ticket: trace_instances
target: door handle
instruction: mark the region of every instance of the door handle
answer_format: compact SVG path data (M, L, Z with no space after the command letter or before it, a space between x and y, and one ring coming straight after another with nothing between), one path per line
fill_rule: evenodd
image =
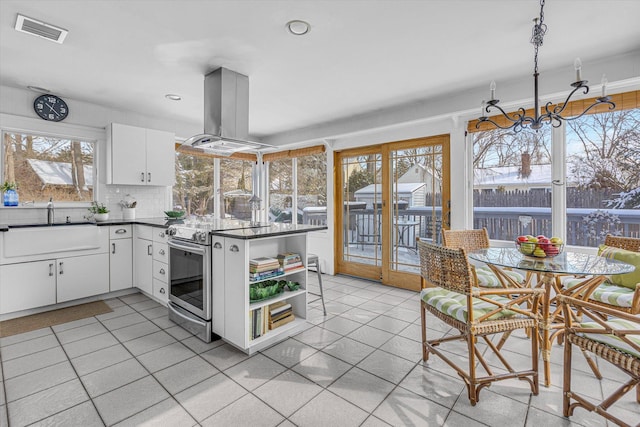
M125 229L118 229L114 232L117 234L123 234L127 232L127 230Z
M63 267L63 262L59 262L59 275L60 275L64 274Z
M151 256L153 254L152 251L152 245L148 245L147 250L147 254Z
M214 248L218 249L222 248L222 246L220 242L216 242L213 246Z
M164 249L160 249L159 252L160 255L165 255L165 253L166 253Z
M164 238L165 237L165 233L164 232L160 232L159 235L160 238Z
M53 268L54 264L52 263L50 263L49 266L49 276L53 276L54 275L53 272Z
M115 243L112 243L112 254L115 254L116 252L116 247Z
M144 182L145 181L144 176L144 172L142 172L141 175L141 182Z
M231 246L230 249L231 252L239 252L239 250L238 246L234 244L234 245Z
M148 177L147 181L150 182L151 182L151 174L149 171L148 176Z

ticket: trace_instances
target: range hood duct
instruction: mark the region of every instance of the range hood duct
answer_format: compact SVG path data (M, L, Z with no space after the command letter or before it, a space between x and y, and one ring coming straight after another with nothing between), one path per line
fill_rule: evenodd
M206 152L225 156L229 156L235 152L244 151L255 151L273 146L248 140L249 92L249 82L248 77L225 68L218 68L205 76L204 85L204 133L192 137L186 140L182 145L197 148Z

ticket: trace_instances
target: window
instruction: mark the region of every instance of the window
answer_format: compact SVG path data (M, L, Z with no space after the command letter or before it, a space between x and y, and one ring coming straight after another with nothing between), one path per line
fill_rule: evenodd
M553 234L552 230L563 230L565 242L569 245L595 247L602 243L607 233L640 238L640 117L636 91L614 96L620 111L592 113L566 122L552 135L551 126L545 126L538 132L528 129L515 135L508 131L497 129L473 133L474 209L474 228L487 227L491 239L510 240L520 234ZM563 221L552 228L551 218ZM583 112L578 105L576 111ZM468 128L473 131L473 123Z
M551 235L551 192L552 186L551 131L549 126L545 126L537 132L527 128L516 134L510 131L498 129L473 133L473 162L474 184L473 190L474 228L487 227L490 239L511 240L521 234L541 235Z
M322 224L326 224L327 182L325 178L327 175L326 153L322 152L306 156L299 157L295 159L297 172L297 205L298 209L302 210L302 219L298 223Z
M91 202L94 198L94 160L95 146L94 142L32 134L5 132L3 136L3 182L15 183L21 202L45 202L52 198L57 202Z
M270 221L291 223L297 221L292 219L294 183L293 182L293 165L294 159L286 158L285 159L270 161L268 166L269 174L269 211L268 213ZM297 223L302 221L302 214L298 213Z
M176 183L173 188L173 204L176 209L185 210L187 216L191 215L202 216L210 215L224 218L251 219L251 212L248 201L252 194L252 181L253 161L230 158L221 158L214 156L180 152L176 152ZM216 194L220 195L219 203L221 215L215 215L216 204L215 199ZM220 191L216 193L216 173L219 181Z

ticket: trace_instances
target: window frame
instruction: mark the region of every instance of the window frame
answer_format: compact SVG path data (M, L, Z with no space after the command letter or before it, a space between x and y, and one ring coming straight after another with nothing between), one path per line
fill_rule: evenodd
M78 140L94 144L94 155L92 171L94 179L93 192L93 201L99 200L102 177L101 171L103 146L106 139L106 132L105 128L99 128L61 123L53 123L26 117L23 117L0 113L0 138L4 141L5 133L14 133L27 134L72 140ZM53 200L56 206L63 208L88 208L92 203L77 201L72 202L58 201ZM21 201L19 206L6 207L0 204L0 209L33 208L41 208L46 206L46 200L27 205L21 204L25 201ZM4 142L0 146L0 177L4 177Z

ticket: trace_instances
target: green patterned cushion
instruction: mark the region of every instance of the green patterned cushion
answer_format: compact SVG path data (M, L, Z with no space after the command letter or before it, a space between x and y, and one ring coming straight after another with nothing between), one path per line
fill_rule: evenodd
M611 259L613 259L631 264L635 266L635 270L629 273L623 274L612 275L609 280L611 283L629 288L635 290L636 286L640 283L640 253L614 247L610 247L602 244L599 248L599 255Z
M467 322L468 318L467 302L465 295L454 292L438 287L426 288L422 290L421 295L422 300L427 304L435 308L441 312L462 322ZM496 305L481 300L473 297L473 306L474 320L496 309ZM496 320L509 317L513 317L516 313L509 310L503 310L491 316L488 320ZM490 294L489 298L503 304L509 303L510 299L503 297Z
M502 287L501 283L496 275L488 266L483 266L476 268L476 274L478 281L478 286L483 287L494 288L498 288ZM516 283L524 283L524 276L518 272L509 270L504 270L504 273L513 279Z
M633 298L634 291L632 289L616 285L609 282L604 282L596 288L596 289L589 298L593 300L620 307L631 307ZM585 278L571 278L563 280L563 285L566 289L570 289L585 280Z
M632 355L636 357L640 358L640 352L624 341L620 338L609 334L601 334L579 333L577 335L583 336L592 340L606 344L621 351ZM630 334L626 335L627 339L640 347L640 326L638 323L616 318L612 318L606 322L613 330L633 330L638 331L638 334L632 335ZM603 329L600 325L594 322L586 322L579 325L584 328Z

